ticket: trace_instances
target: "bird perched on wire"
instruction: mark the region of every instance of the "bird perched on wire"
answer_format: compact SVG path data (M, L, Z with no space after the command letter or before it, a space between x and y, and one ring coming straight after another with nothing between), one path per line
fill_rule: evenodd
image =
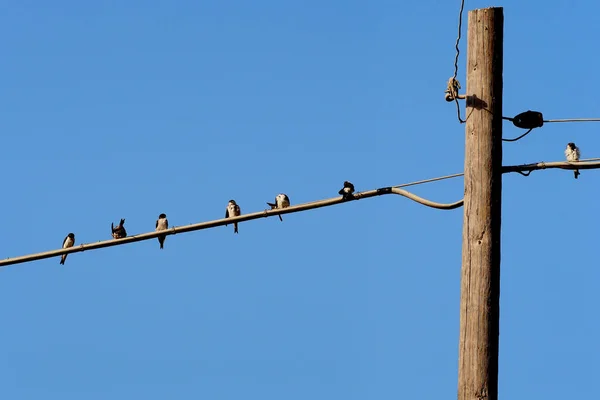
M275 199L275 203L271 203L267 202L267 203L271 208L272 209L281 209L286 208L290 206L290 201L288 196L287 195L282 193L283 194L278 194ZM284 221L283 220L280 214L279 217L280 221Z
M338 193L343 196L343 200L349 200L354 199L354 195L353 194L355 190L354 186L351 182L347 181L344 181L344 185L343 187Z
M235 217L241 215L241 210L239 206L235 201L236 200L229 200L226 210L225 218ZM238 223L234 221L234 233L238 233Z
M573 143L571 142L566 145L565 154L567 161L572 162L576 162L580 160L580 149ZM576 169L574 172L574 176L576 180L580 174L578 170Z
M69 233L65 238L63 242L62 247L64 249L69 248L73 246L75 241L75 237L73 233ZM67 254L62 254L60 264L63 266L67 257Z
M160 231L168 229L168 222L166 214L162 213L161 213L158 218L156 222L155 229L156 231ZM162 235L157 237L160 245L160 249L163 249L165 238L166 240L166 235Z
M127 234L124 225L125 219L121 219L119 224L116 228L112 222L111 225L112 235L114 239L126 238Z

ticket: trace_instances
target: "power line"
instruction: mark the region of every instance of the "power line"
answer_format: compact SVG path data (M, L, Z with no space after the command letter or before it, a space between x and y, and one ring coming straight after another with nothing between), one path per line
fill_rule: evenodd
M170 228L166 230L149 232L118 239L114 239L79 245L64 249L60 249L0 260L0 267L60 256L61 255L127 244L140 241L154 239L160 236L172 235L218 227L236 222L241 222L283 214L287 214L340 204L348 201L339 196L328 199L305 203L281 209L266 210L236 217L219 219L200 223ZM387 187L363 192L355 193L353 197L357 200L390 194L396 194L407 198L423 205L433 208L445 210L451 210L462 206L463 199L453 203L439 203L428 200L402 189L395 187Z
M502 138L502 141L509 142L514 142L519 140L528 135L533 129L542 127L544 123L585 122L600 122L600 119L596 118L583 118L561 119L551 119L547 120L543 118L543 114L541 112L528 110L519 114L514 117L509 117L503 116L501 119L511 121L517 128L528 129L525 133L515 138L509 139Z
M453 174L440 177L432 178L424 180L417 181L394 186L392 187L398 188L405 187L422 184L427 183L444 180L462 176L465 174L463 173L455 173L457 174Z
M502 141L507 142L515 142L523 138L533 131L533 129L542 127L546 123L562 123L585 122L600 122L600 118L580 118L558 119L544 119L542 112L528 110L519 114L514 117L501 116L502 119L512 122L516 127L528 130L520 136L513 138L502 138ZM458 108L458 99L465 99L469 96L457 94L460 87L460 84L454 78L450 78L447 85L446 94L446 101L456 101L457 106ZM462 123L466 122L461 119L459 109L458 114L459 121Z
M545 120L542 122L547 123L552 123L573 122L600 122L600 118L575 118L573 119L559 119Z
M213 228L221 226L284 214L288 214L341 204L347 202L390 194L396 194L407 198L428 207L445 210L450 210L458 208L464 204L462 199L453 203L439 203L428 200L400 188L455 178L464 175L463 172L454 174L371 190L354 194L354 200L345 200L341 197L337 197L300 204L282 209L266 210L231 218L227 218L170 228L162 231L154 231L118 239L114 239L79 245L64 249L59 249L0 260L0 267L60 256L61 255L127 244L156 238L163 235L172 235ZM600 158L581 159L577 162L542 162L502 167L502 173L516 172L528 176L532 171L536 170L557 168L569 170L600 169Z

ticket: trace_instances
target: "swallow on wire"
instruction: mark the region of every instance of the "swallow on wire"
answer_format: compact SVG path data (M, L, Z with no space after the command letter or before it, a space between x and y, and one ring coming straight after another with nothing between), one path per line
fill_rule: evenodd
M229 200L226 210L225 218L235 217L241 215L241 210L239 206L235 201L236 200ZM238 233L238 223L234 221L234 233Z
M343 196L343 200L350 200L354 199L354 195L353 194L355 190L354 186L351 182L347 181L344 181L344 185L343 187L338 193Z
M73 247L73 246L75 242L75 237L73 233L69 233L65 238L63 242L62 247L64 249L68 248ZM63 266L67 257L67 254L63 254L62 256L61 254L61 259L60 264Z
M281 209L286 208L290 206L290 202L289 197L285 194L281 193L283 194L278 194L275 199L275 203L271 203L267 202L267 203L271 208L272 209ZM278 215L281 222L283 220L281 216L281 215Z
M126 230L124 226L125 219L121 219L119 224L116 228L112 222L111 225L112 235L114 239L116 239L125 238L127 235Z
M567 161L572 162L578 162L580 159L580 149L573 143L571 142L566 145L565 154ZM580 174L579 170L575 169L574 174L575 179L577 179Z
M168 229L168 222L166 214L162 213L161 213L158 218L156 222L155 229L156 231L160 231ZM166 238L166 235L162 235L157 237L160 245L160 249L163 249L164 245L164 242Z

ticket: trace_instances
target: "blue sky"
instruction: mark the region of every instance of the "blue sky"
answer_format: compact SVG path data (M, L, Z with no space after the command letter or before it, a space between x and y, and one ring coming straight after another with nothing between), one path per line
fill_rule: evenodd
M172 226L222 218L228 199L236 199L244 212L261 211L281 191L295 204L334 196L346 179L360 191L463 171L464 127L457 122L454 105L443 101L446 80L452 75L459 1L196 2L192 1L22 1L5 2L0 20L3 58L0 62L3 193L2 258L59 248L67 232L74 232L78 244L110 239L109 225L124 217L129 234L151 231L159 213L166 213ZM0 284L0 396L7 399L325 399L435 399L456 397L462 222L464 210L436 211L399 197L386 196L333 207L241 224L238 236L231 226L168 237L162 252L155 240L70 255L63 267L56 258L2 268ZM593 398L596 388L588 383L600 376L597 311L597 171L583 171L577 182L570 171L549 170L503 177L500 367L499 384L501 399ZM465 87L466 11L489 6L505 7L504 115L513 116L528 109L542 111L546 118L598 117L598 3L591 1L466 1L459 79ZM519 142L504 144L504 165L562 160L566 142L577 142L584 158L600 156L598 124L548 124ZM463 194L460 178L413 188L414 192L438 202L456 202ZM506 122L504 135L511 138L523 132Z

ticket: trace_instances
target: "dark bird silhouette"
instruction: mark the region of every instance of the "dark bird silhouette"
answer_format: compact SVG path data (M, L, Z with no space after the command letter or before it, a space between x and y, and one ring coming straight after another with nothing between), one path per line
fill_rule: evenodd
M114 239L116 239L125 238L127 235L126 230L124 226L125 219L121 219L119 224L116 228L112 222L111 225L112 235Z
M166 215L167 214L161 213L158 218L156 222L155 229L157 231L165 230L168 229L168 221ZM164 242L166 238L166 235L162 235L157 237L160 245L160 249L163 249L164 245Z
M72 247L74 245L75 241L75 237L73 233L69 233L65 238L63 241L62 247L63 249ZM62 254L60 264L63 266L67 257L67 254Z
M348 181L344 181L344 185L342 189L338 192L341 196L342 195L344 200L349 200L354 199L354 195L353 194L355 190L354 185L350 182Z
M236 216L240 216L241 214L241 210L239 206L235 201L236 200L230 200L226 209L225 219L226 218L234 217ZM234 233L238 233L238 224L236 221L234 224Z
M290 202L289 197L285 194L281 193L283 194L278 194L275 199L275 203L271 203L267 202L267 203L271 208L272 209L281 209L286 208L290 206ZM281 222L283 220L281 216L281 215L278 215Z

